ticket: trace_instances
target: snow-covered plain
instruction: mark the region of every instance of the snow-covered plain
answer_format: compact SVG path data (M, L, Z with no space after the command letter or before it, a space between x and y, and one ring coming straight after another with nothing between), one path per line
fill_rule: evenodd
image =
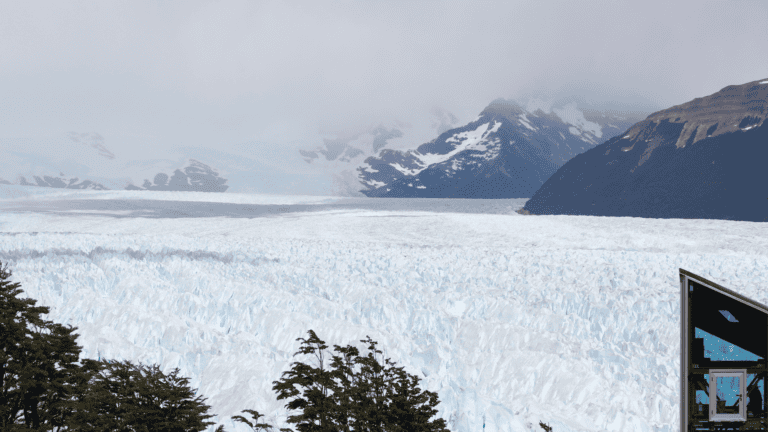
M272 383L290 366L300 338L311 328L331 346L353 344L370 334L394 361L423 378L422 385L440 394L440 413L454 432L481 431L484 417L487 431L539 431L542 420L556 431L673 431L679 428L679 267L696 273L763 303L768 303L768 224L732 221L558 216L523 216L515 213L527 200L360 199L159 192L67 192L66 196L32 187L0 185L0 261L6 262L26 293L52 309L48 319L78 327L83 355L159 363L166 372L177 367L205 397L228 431L247 431L229 419L247 407L267 414L266 421L285 427L286 411L271 390Z

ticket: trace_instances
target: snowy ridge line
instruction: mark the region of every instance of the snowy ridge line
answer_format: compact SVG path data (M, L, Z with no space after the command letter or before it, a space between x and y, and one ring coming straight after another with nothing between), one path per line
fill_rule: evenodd
M15 262L20 259L34 259L55 256L83 257L92 260L99 256L106 255L110 257L124 255L136 260L159 261L163 258L176 256L194 261L216 261L221 263L228 264L238 261L256 265L260 262L271 262L280 263L279 259L260 258L248 259L241 253L236 255L231 253L223 254L213 252L198 250L189 251L164 247L160 252L142 251L129 248L124 250L112 249L106 249L99 246L89 252L70 249L55 248L42 250L28 249L19 249L0 251L0 261Z

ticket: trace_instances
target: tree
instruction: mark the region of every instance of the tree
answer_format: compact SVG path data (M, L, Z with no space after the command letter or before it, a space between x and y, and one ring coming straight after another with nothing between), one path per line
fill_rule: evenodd
M247 409L242 411L242 412L250 414L253 418L253 423L244 417L240 415L233 416L232 419L241 423L245 423L254 431L261 431L270 430L274 428L270 425L265 423L257 423L259 418L264 416L257 411Z
M86 392L78 401L78 409L73 415L69 425L79 430L88 431L110 430L119 431L166 431L170 432L201 431L214 423L205 421L214 415L206 413L210 407L204 403L205 399L201 396L194 397L195 392L188 387L189 378L180 377L178 367L166 376L157 365L135 365L129 361L110 361L104 360L97 362L90 360L89 365L98 364L98 372L91 375Z
M329 431L381 431L448 432L444 419L429 420L437 413L436 406L439 402L436 392L422 391L418 386L419 380L417 376L408 374L388 358L381 364L378 357L382 352L376 348L377 343L369 337L361 342L368 344L368 354L362 357L358 349L350 345L343 347L335 345L330 368L325 366L325 342L319 339L313 330L309 330L309 339L298 338L302 343L300 349L295 354L313 355L318 365L314 367L295 361L289 371L284 372L281 379L273 382L273 388L278 394L278 400L289 399L286 408L302 412L288 417L288 423L294 423L300 432Z
M0 269L0 430L31 430L49 429L62 426L71 407L71 396L81 377L77 363L81 347L77 345L73 327L66 327L43 319L42 315L49 313L49 307L35 306L36 300L18 297L22 292L20 283L10 283L11 274L6 265Z
M291 369L283 373L281 379L273 382L273 389L278 395L277 400L289 399L286 408L293 410L301 410L301 414L288 417L288 423L294 423L299 432L336 432L336 425L334 419L338 415L336 406L330 396L337 391L337 385L331 373L325 367L325 356L324 351L327 347L323 341L319 339L313 330L309 330L309 339L298 338L297 340L302 342L300 349L294 355L304 354L314 356L317 361L318 367L313 367L300 362L294 362Z
M81 347L76 344L76 328L63 326L41 318L50 308L35 305L36 300L19 298L22 291L19 283L8 282L11 274L6 268L0 268L0 431L72 430L93 431L111 430L120 431L201 431L213 423L204 421L213 416L205 413L210 407L204 404L202 396L194 397L194 391L188 388L188 379L180 376L177 369L167 376L156 366L136 366L128 362L111 362L85 359L79 362Z
M353 346L341 347L334 344L334 350L341 355L333 356L334 377L339 381L339 391L333 396L340 410L341 426L347 425L356 431L361 430L380 430L386 423L385 413L388 409L388 392L386 378L386 371L378 361L375 355L383 353L375 347L379 344L368 337L363 342L368 344L368 355L362 358L358 349Z
M447 431L445 419L437 419L430 421L431 417L437 414L436 406L439 402L437 394L429 391L422 391L418 386L419 378L414 375L407 374L402 367L396 368L387 358L388 370L393 379L389 383L394 387L388 412L388 423L391 427L390 431L403 432L428 432Z

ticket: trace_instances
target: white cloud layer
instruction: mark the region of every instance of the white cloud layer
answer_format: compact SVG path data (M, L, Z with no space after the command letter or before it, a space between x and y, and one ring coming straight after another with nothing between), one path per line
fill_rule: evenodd
M611 101L664 108L736 84L766 77L768 57L754 54L768 51L768 41L763 34L768 11L766 2L678 2L670 3L560 2L529 3L515 2L250 2L233 0L225 2L4 2L0 7L0 144L19 146L17 138L66 137L70 132L99 134L116 157L138 157L180 146L201 146L236 151L243 142L260 142L260 151L299 159L298 149L322 144L321 132L354 134L379 123L407 122L413 126L397 145L412 148L435 137L435 107L455 115L459 124L467 123L496 97L517 98L528 95L549 99L576 94L593 101Z

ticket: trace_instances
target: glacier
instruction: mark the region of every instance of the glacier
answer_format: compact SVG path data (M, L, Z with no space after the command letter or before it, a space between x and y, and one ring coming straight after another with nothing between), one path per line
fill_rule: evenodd
M0 184L0 255L28 296L51 308L48 319L77 327L83 357L124 359L159 364L165 373L177 367L208 400L216 422L232 432L249 430L229 418L245 409L257 409L276 427L287 427L284 401L277 401L270 387L296 358L297 340L312 328L329 346L355 344L369 334L392 360L422 379L422 387L439 393L439 414L454 432L482 431L509 431L540 431L539 420L556 431L671 431L679 429L680 305L679 268L684 268L765 304L768 298L768 224L735 221L573 216L524 216L516 213L527 199L482 200L303 197L220 193L47 190Z

